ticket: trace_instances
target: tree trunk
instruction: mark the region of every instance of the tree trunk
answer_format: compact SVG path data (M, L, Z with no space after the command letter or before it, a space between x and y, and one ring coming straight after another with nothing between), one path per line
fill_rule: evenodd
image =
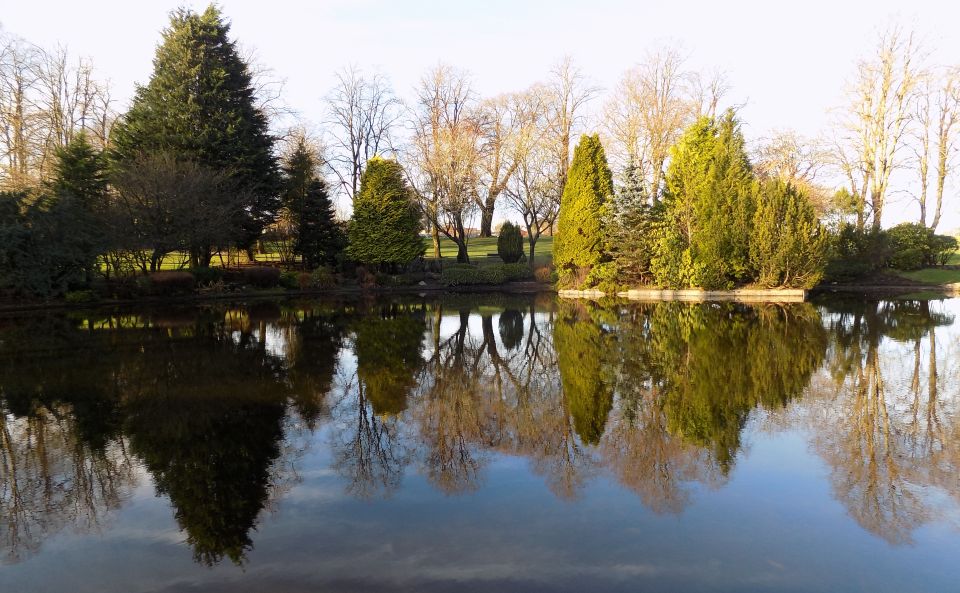
M487 238L492 237L492 223L494 215L495 205L495 199L490 198L488 197L483 205L481 209L481 217L479 237Z
M440 240L439 231L436 225L431 225L431 233L434 252L434 258L439 259L441 258L440 245Z
M458 247L457 260L458 263L470 263L468 254L466 241L461 238L456 240L457 246Z

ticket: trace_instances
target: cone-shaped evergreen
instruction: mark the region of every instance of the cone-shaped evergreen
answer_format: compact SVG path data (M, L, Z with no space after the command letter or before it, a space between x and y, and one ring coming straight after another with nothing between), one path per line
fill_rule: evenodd
M105 205L107 186L106 161L102 152L90 144L85 134L81 133L65 146L57 150L53 170L53 177L49 185L53 196L70 196L84 209L91 212L102 209Z
M295 236L294 252L302 257L305 267L311 269L321 265L335 264L337 256L345 246L345 238L341 229L335 219L333 204L328 195L326 183L317 173L319 164L317 159L311 152L302 138L283 168L284 180L283 207L287 209L293 222Z
M217 170L225 170L233 176L239 190L249 195L243 227L245 235L237 239L244 247L255 241L278 207L279 171L273 152L274 138L269 134L267 117L257 105L249 68L228 36L230 26L212 4L201 14L183 8L172 13L169 27L164 31L153 62L154 70L147 85L138 87L131 108L118 124L112 138L114 156L121 164L132 161L143 153L164 151Z
M355 261L366 264L406 265L424 252L424 243L419 235L421 228L420 214L413 200L412 194L403 177L401 166L395 161L375 157L369 161L361 179L361 187L354 201L354 214L349 226L349 240L348 253Z
M497 241L497 249L499 257L506 263L517 263L524 254L523 238L519 227L509 222L505 222L501 227Z
M702 118L689 127L671 151L671 161L668 170L663 219L658 234L655 256L651 265L657 284L673 288L694 287L708 289L724 289L751 280L751 269L749 247L755 204L753 184L754 179L739 124L731 110L718 119Z
M584 135L575 149L573 159L561 200L561 204L553 247L553 257L555 266L564 273L568 274L578 269L593 267L604 259L603 218L608 199L613 193L612 175L608 165L604 150L598 135Z

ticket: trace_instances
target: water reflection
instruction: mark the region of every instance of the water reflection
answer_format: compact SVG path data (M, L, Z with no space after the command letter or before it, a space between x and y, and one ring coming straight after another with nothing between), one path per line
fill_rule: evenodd
M949 507L930 493L935 489L960 505L960 416L955 369L945 364L955 344L938 342L937 332L955 322L938 301L830 302L814 305L560 303L549 297L477 299L462 298L225 306L146 313L32 317L6 321L0 328L0 515L4 554L12 562L37 552L45 539L64 529L101 530L144 478L171 504L173 516L198 563L244 562L263 514L297 481L299 459L310 448L325 448L347 495L363 499L389 499L402 488L406 474L415 474L451 497L480 490L493 459L522 457L558 498L571 501L582 496L594 478L612 478L657 514L682 513L695 499L696 485L718 490L726 483L744 452L746 427L755 418L769 430L802 430L827 465L833 494L859 526L893 543L908 543L918 526L947 517Z

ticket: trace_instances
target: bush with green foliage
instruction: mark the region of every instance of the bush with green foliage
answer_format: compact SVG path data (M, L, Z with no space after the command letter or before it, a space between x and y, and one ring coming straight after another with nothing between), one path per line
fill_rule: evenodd
M509 222L505 222L501 227L497 241L497 252L502 261L507 264L512 264L518 262L524 254L523 237L519 227Z
M440 282L447 286L498 285L508 282L508 276L503 267L494 265L481 267L467 264L445 266L441 274Z
M605 246L605 232L603 224L613 190L612 175L608 166L606 156L598 135L583 135L576 147L563 192L553 245L553 262L561 274L561 281L567 285L575 283L583 272L609 258Z
M810 201L796 186L776 180L762 182L758 185L756 207L750 239L750 259L756 275L756 284L766 288L813 288L823 277L828 239L827 233L820 224Z
M688 128L671 150L670 164L666 176L666 188L662 218L658 223L655 252L651 262L651 270L656 284L671 288L726 289L753 279L749 245L755 208L753 175L739 123L731 110L715 120L704 116Z
M933 230L919 223L902 223L891 228L886 231L890 243L891 253L889 264L893 268L901 270L914 270L929 266L944 265L957 247L956 238L944 235L936 235Z
M886 231L871 229L858 229L854 224L844 223L831 234L827 251L827 262L824 276L826 280L837 282L849 281L875 272L887 266L889 262L891 250Z
M300 276L303 273L291 270L285 270L281 272L279 283L282 288L289 290L295 290L300 289L301 285Z
M933 251L935 255L935 264L941 266L946 265L953 254L957 252L958 248L958 242L955 237L946 235L935 235L931 242Z
M368 162L361 180L361 188L354 200L354 213L348 227L349 244L346 252L355 261L363 264L388 267L405 266L424 253L425 247L419 234L421 230L421 216L414 202L412 193L405 180L401 166L395 161L376 157Z

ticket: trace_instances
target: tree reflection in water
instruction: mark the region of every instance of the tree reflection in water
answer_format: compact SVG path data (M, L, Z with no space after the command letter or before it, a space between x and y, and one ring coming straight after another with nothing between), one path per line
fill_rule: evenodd
M38 549L44 539L66 527L96 531L127 498L144 470L173 507L173 514L197 560L211 565L226 558L243 563L262 513L297 480L295 435L305 435L306 446L330 446L332 465L349 495L364 498L390 498L409 470L450 496L481 489L489 463L498 455L522 456L558 498L577 499L595 476L611 476L657 513L681 513L691 502L693 483L721 488L741 455L747 420L758 416L770 429L803 427L829 468L834 495L862 527L893 543L909 542L916 527L943 516L944 505L932 503L929 488L939 488L960 505L960 417L957 368L949 365L956 344L938 341L937 330L954 323L938 303L925 301L853 302L789 305L558 302L550 297L478 299L453 298L201 308L140 315L46 316L10 321L0 328L0 519L5 557L14 562Z

